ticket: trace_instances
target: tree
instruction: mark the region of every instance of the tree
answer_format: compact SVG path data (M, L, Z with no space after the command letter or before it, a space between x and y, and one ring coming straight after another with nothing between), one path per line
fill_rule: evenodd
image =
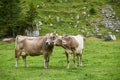
M26 13L26 18L25 18L27 23L27 27L25 27L29 30L33 30L34 29L35 23L34 22L37 15L36 7L35 7L33 3L30 3L29 5L29 9Z
M32 3L30 3L27 11L25 13L27 14L25 14L23 19L21 19L19 27L18 34L26 35L26 31L33 33L32 32L36 27L35 20L37 16L37 11L35 5Z
M17 32L16 33L16 29L19 24L18 25L21 10L20 5L20 1L18 0L0 0L0 36L15 36Z

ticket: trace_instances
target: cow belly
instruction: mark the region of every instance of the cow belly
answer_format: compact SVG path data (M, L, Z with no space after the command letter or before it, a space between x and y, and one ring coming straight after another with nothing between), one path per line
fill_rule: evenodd
M29 53L30 56L38 56L43 54L37 53Z
M30 49L32 50L26 50L26 53L31 56L38 56L43 54L41 50L41 52L38 50Z

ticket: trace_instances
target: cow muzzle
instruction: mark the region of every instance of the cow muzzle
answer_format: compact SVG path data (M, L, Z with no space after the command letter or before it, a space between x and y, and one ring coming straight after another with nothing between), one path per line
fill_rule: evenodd
M53 42L46 42L46 45L53 45L55 43Z

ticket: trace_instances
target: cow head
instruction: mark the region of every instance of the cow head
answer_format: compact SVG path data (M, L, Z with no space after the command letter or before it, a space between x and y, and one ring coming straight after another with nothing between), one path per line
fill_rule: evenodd
M49 33L47 34L46 35L46 39L45 43L48 45L53 45L54 43L55 37L56 39L56 34L54 33Z
M63 46L67 44L69 40L69 37L67 36L57 36L55 40L54 39L54 44L57 46Z
M54 45L59 46L63 45L62 44L62 36L57 36L55 40L54 41Z

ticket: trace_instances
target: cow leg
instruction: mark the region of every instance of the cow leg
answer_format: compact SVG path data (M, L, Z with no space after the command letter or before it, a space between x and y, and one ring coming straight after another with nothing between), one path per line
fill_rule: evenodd
M67 64L67 69L69 69L69 62L70 62L69 58L69 54L67 53L66 52Z
M78 65L79 67L80 59L80 55L78 54L77 53Z
M18 61L20 56L20 52L18 52L15 48L15 60L16 58L15 66L17 69L18 65Z
M83 50L85 49L81 50L80 54L79 55L79 66L82 66L82 58Z
M48 68L47 63L47 57L48 56L44 55L44 68L47 69Z
M76 69L77 66L76 61L76 54L77 53L73 52L73 61Z
M80 54L79 57L79 66L82 66L82 54Z
M47 60L47 64L46 64L48 68L49 65L50 55L48 55Z
M17 69L18 65L18 58L16 58L16 62L15 66Z
M26 56L22 56L22 57L24 64L25 67L28 67L26 60Z

